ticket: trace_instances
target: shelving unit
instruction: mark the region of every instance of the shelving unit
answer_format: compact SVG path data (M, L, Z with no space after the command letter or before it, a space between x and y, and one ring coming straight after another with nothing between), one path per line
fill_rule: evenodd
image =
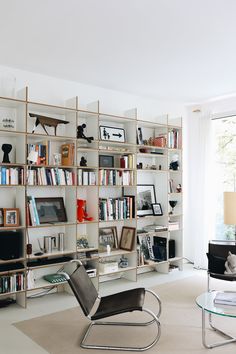
M182 185L182 148L180 140L182 130L181 121L171 123L168 116L158 117L155 122L149 122L138 118L136 109L130 111L121 116L100 112L99 101L88 105L88 110L80 110L78 97L67 101L64 106L57 106L36 102L30 102L27 88L19 92L19 98L10 98L0 97L0 144L11 144L10 163L0 163L0 168L13 168L22 169L24 182L20 185L0 184L1 196L0 208L19 208L20 226L0 226L0 236L6 231L14 230L21 233L21 252L16 259L12 254L8 259L0 259L0 301L9 296L22 306L26 306L28 297L44 291L69 291L66 282L52 284L43 279L44 275L55 273L65 266L71 271L72 266L69 260L79 258L92 270L91 274L93 283L98 289L99 283L123 277L135 282L139 273L153 270L168 273L170 263L182 268L182 227L182 193L176 191L176 185ZM147 259L145 264L139 265L137 256L138 242L136 236L132 249L128 251L119 249L122 227L130 227L138 230L150 224L160 224L168 228L169 220L179 224L178 230L159 232L151 235L153 241L155 236L175 240L175 256L151 264ZM42 197L63 197L67 216L67 222L49 224L29 225L27 213L27 196ZM144 217L137 217L137 184L153 184L156 190L157 198L156 202L161 203L163 215L159 216L151 215ZM111 198L133 205L126 217L121 213L111 220L101 220L101 208L98 200ZM99 229L116 226L118 248L108 253L99 251ZM53 128L46 126L47 134L39 124L35 129L35 118L29 116L29 112L67 121L70 124L58 124L56 137ZM44 237L55 237L60 233L64 233L64 251L56 249L40 254ZM125 142L103 140L99 130L100 125L125 130ZM47 150L46 161L31 164L27 159L30 145L45 145ZM62 144L74 144L74 159L68 165L55 164L55 155L61 154ZM1 279L21 273L23 279L18 291L8 291L9 286ZM77 221L77 199L86 200L86 211L92 220ZM118 263L117 270L105 273L98 270L101 261ZM77 139L77 126L86 123L86 136L94 137L90 144L86 139ZM174 154L178 154L179 167L177 171L168 169ZM102 166L99 161L103 155L111 157L114 165ZM152 138L166 136L166 146L156 146ZM177 199L176 213L170 215L169 200ZM168 145L171 134L178 134L178 146ZM78 241L86 235L88 248L78 248ZM3 118L13 119L12 127L4 127ZM127 258L128 265L122 269L119 262L122 257ZM26 254L26 244L32 244L32 254ZM143 140L137 142L137 133L142 130ZM80 166L81 157L86 158L87 166ZM172 192L168 189L172 179ZM167 241L166 251L169 255L169 246ZM136 168L141 163L143 168ZM54 179L54 173L58 178Z

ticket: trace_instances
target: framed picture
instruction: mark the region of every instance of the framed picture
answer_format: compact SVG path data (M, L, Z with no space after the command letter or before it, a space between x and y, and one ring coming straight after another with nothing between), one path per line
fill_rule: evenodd
M67 222L66 209L65 211L64 201L62 197L52 197L44 198L46 197L42 198L35 198L36 209L37 209L40 224L48 223Z
M143 145L143 140L142 129L143 128L139 127L137 129L137 144L139 145Z
M19 226L19 208L3 208L3 222L4 226L8 227L13 226Z
M110 155L99 155L99 167L114 167L114 156Z
M136 228L130 227L123 227L122 230L120 242L120 249L127 250L127 251L131 251L133 248L133 246L135 238Z
M152 204L155 204L156 202L155 189L154 185L148 184L145 184L141 185L137 185L137 215L140 216L153 215L153 211Z
M153 211L153 215L159 216L163 215L163 213L162 208L160 203L153 203L152 206Z
M3 208L0 208L0 226L3 226L4 224L4 217Z
M62 157L61 153L54 153L53 156L53 165L60 166L62 161Z
M117 229L117 228L113 226L114 227L110 227L100 228L99 231L99 251L106 251L108 245L110 246L111 250L117 249L118 248Z
M106 126L101 125L99 128L100 132L100 139L104 141L109 141L120 142L124 143L125 141L125 130L122 128Z

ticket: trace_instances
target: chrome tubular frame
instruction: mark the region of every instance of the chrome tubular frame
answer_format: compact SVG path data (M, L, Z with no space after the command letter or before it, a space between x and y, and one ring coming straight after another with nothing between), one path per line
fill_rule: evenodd
M95 349L125 351L144 351L149 349L155 345L158 341L160 337L161 333L161 330L160 323L157 317L153 312L148 309L143 308L142 311L148 313L152 318L152 320L148 322L143 323L121 322L115 322L95 321L91 322L91 323L85 333L83 338L81 342L81 347L87 349ZM126 347L118 346L87 344L85 342L90 333L91 330L93 326L99 325L120 326L146 326L153 323L155 322L157 326L157 332L156 336L153 341L149 344L145 346L141 347Z
M202 310L202 342L204 346L204 347L209 349L221 346L235 342L236 342L236 337L232 337L232 336L213 326L212 321L212 315L213 314L209 313L209 324L212 330L216 331L219 334L229 339L227 339L224 341L219 342L215 343L209 344L206 343L206 329L205 320L206 312L203 307Z

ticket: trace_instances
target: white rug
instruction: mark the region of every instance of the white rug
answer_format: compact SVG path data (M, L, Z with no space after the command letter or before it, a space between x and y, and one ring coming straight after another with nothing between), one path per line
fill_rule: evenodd
M206 281L200 276L195 276L169 283L163 284L154 288L162 300L161 330L162 332L161 337L158 343L145 353L188 354L209 353L209 349L205 349L202 345L201 332L201 311L195 303L195 300L198 295L206 291ZM82 313L78 304L78 307L25 321L14 324L16 327L51 354L58 354L101 353L103 351L81 349L79 345L81 337L85 329L89 322ZM124 344L133 345L143 344L151 341L154 336L154 327L138 328L117 327L109 328L101 326L96 329L93 333L92 343L101 344L126 345ZM226 319L220 316L216 316L216 324L222 328L228 330L233 329L236 336L236 319ZM213 354L236 354L236 342L226 346L212 349ZM209 341L218 341L223 338L209 330ZM139 312L134 315L127 314L123 315L123 319L139 318L144 315ZM153 308L155 302L148 298L146 307ZM232 285L227 281L227 289ZM107 353L114 353L114 351L107 351Z

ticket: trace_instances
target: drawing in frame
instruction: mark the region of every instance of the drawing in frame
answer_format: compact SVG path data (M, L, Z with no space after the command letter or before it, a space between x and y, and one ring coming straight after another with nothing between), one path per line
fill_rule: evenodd
M18 227L19 225L19 208L3 208L3 214L4 226L7 227L13 227L11 226Z
M162 216L163 214L162 208L160 203L153 203L152 206L153 211L153 215L158 216Z
M4 215L3 208L0 208L0 226L4 226Z
M137 129L137 144L139 145L143 145L143 140L142 129L143 128L139 127Z
M156 203L155 187L151 184L142 184L137 185L137 216L142 216L153 215L153 211L152 204Z
M109 141L125 143L125 131L123 128L100 125L99 127L100 135L100 139L103 141Z
M67 222L67 218L63 197L45 197L41 198L35 198L36 209L37 209L40 224L50 223L54 223Z
M107 168L108 167L113 168L114 166L114 156L110 155L99 155L99 167L103 167Z
M133 249L134 241L135 240L136 228L123 226L121 234L120 245L120 249L130 251Z
M98 247L100 252L104 252L107 251L107 246L109 245L112 251L118 248L118 247L117 228L114 226L110 227L99 228L99 247Z

